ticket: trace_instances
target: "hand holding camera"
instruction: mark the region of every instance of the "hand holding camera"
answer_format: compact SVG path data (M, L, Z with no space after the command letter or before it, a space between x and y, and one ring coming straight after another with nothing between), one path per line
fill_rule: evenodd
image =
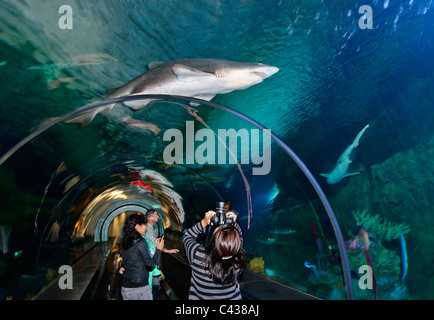
M218 226L226 224L235 224L237 219L237 214L233 211L228 211L229 205L224 202L217 202L216 207L216 211L211 210L205 213L205 215L201 222L204 228L209 225Z
M207 212L206 212L204 217L202 221L202 226L205 227L209 225L210 224L213 217L214 215L215 217L216 213L215 211L209 211Z
M237 220L237 214L234 212L232 211L230 211L226 213L226 223L231 224L235 224Z
M217 202L216 205L216 211L214 215L212 216L210 221L212 225L221 226L219 225L230 224L234 224L237 218L237 214L233 211L229 211L229 203L221 202Z
M164 248L164 235L160 238L156 239L156 249L158 249L162 251Z

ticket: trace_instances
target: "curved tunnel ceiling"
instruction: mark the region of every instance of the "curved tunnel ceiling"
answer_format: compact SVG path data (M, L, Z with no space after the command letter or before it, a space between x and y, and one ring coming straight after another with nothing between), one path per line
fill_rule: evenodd
M201 129L223 129L246 130L251 144L255 126L233 114L205 105L192 106L182 101L156 101L136 113L118 103L106 117L95 117L89 125L59 123L34 138L12 154L6 153L31 132L40 129L51 119L106 98L108 89L121 86L149 69L153 62L189 58L214 58L279 66L279 72L251 88L218 95L212 101L225 105L269 128L300 156L329 196L347 236L353 222L348 217L366 203L369 208L377 208L366 195L355 191L368 189L376 180L360 180L356 187L346 180L335 186L328 185L318 174L332 169L339 155L366 124L371 124L357 149L357 162L362 168L362 178L372 174L371 170L395 155L411 150L434 133L434 126L429 125L430 106L423 94L429 91L433 73L432 59L426 59L423 67L417 64L417 58L431 57L430 31L434 29L430 1L395 3L372 1L375 17L373 30L359 30L358 5L340 1L329 3L320 0L307 3L296 1L199 1L194 3L150 1L67 1L74 11L72 31L58 28L60 1L5 1L0 2L0 61L2 105L0 154L11 158L2 158L0 173L5 200L1 223L3 252L19 252L21 247L39 253L41 262L51 234L57 232L57 241L70 243L88 237L99 241L118 208L156 207L161 212L164 228L179 232L196 221L219 200L229 201L238 210L252 257L263 255L268 273L326 298L342 298L349 295L340 271L331 261L330 283L342 283L337 287L317 288L310 282L311 270L303 267L304 261L315 259L320 252L338 248L328 213L315 189L299 167L275 141L271 141L271 168L267 175L254 175L252 169L262 166L253 162L252 150L257 150L256 160L260 159L264 144L262 136L245 151L239 146L237 156L242 165L185 163L189 143L197 148L205 139L195 136ZM163 139L165 133L175 128L185 140L190 126L194 126L192 138L183 143L183 164L168 164L163 156L170 142ZM283 250L289 256L296 251L292 265L275 253ZM127 115L139 121L126 126L122 121ZM34 261L33 255L24 250L25 260ZM358 199L340 198L344 194L356 194ZM29 267L22 274L35 272ZM412 123L407 126L402 115Z

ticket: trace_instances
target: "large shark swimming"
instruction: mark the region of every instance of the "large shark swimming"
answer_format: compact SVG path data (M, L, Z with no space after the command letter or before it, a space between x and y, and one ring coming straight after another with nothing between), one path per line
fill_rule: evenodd
M218 94L228 93L233 91L246 89L261 82L279 71L279 68L259 63L246 63L214 59L181 59L168 62L151 62L148 66L148 71L120 87L107 90L107 99L112 99L134 95L151 94L177 95L201 99L209 101ZM59 121L63 121L67 123L78 123L84 126L90 123L98 113L104 117L112 110L115 104L106 104L102 106L82 113L78 116L65 120L58 120L63 117L56 117L48 119L29 134L0 158L0 165L26 143ZM161 130L154 124L132 118L128 110L123 109L113 115L116 120L120 121L128 127L148 130L157 135ZM124 101L124 105L135 111L142 109L153 100Z
M360 131L352 143L345 150L341 155L335 165L332 171L328 174L321 173L320 175L327 178L327 184L335 184L342 180L343 178L360 174L360 172L348 173L347 172L352 161L350 158L352 151L359 145L359 141L365 130L369 127L369 123Z
M148 66L148 71L118 88L107 90L107 99L140 94L162 94L192 97L209 101L217 95L231 92L235 90L243 90L260 83L280 70L276 67L258 63L246 63L214 59L181 59L168 62L151 62ZM110 104L83 114L68 121L70 123L79 123L83 125L90 123L97 114L106 115L112 110L115 104ZM143 108L152 100L140 100L124 102L124 105L135 111ZM140 126L139 120L135 120L128 116L121 120L127 125Z

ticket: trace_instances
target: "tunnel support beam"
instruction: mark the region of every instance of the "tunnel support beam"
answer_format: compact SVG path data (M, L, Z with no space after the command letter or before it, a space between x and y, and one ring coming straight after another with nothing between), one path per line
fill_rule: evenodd
M150 203L145 201L135 200L125 200L114 204L110 207L102 214L97 223L95 227L94 234L94 241L98 243L99 242L104 242L108 241L108 234L109 228L114 219L122 213L128 211L132 211L145 213L149 209L154 205Z

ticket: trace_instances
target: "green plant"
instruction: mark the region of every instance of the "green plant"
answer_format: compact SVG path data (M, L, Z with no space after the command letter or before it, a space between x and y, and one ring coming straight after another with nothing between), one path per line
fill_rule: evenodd
M402 234L406 234L410 232L410 227L405 223L396 223L390 222L382 218L378 215L372 216L367 213L367 209L361 212L358 210L352 213L355 220L357 224L362 226L366 228L368 232L372 233L378 240L390 240L398 238Z

